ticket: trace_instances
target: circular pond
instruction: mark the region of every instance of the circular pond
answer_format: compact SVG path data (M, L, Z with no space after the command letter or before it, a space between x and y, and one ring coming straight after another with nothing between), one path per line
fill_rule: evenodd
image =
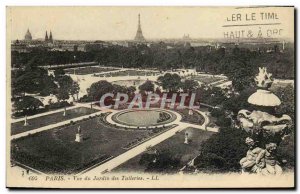
M125 110L117 113L112 116L112 120L115 122L123 125L141 127L148 127L162 125L170 123L176 120L176 115L173 113L169 111L157 109L153 110L154 109L151 109L147 110Z

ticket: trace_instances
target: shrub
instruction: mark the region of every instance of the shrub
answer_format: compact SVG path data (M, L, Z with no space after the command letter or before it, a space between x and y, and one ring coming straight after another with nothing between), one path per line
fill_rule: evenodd
M196 158L195 163L198 169L202 170L206 170L220 172L225 172L240 171L240 166L239 161L245 156L247 151L247 147L245 144L245 139L248 135L246 132L240 129L230 128L221 128L219 133L213 134L209 139L202 143L202 147L200 151L201 152L200 156Z
M216 117L216 118L220 117L224 115L224 111L220 109L216 108L212 109L211 109L210 113L211 111L211 116Z
M231 119L229 118L223 117L225 116L221 116L217 118L216 125L224 127L229 127L231 124Z
M279 157L279 159L283 159L288 161L287 162L283 167L287 169L293 169L295 164L295 154L294 150L295 146L295 138L294 133L292 133L281 142L278 148L278 152L277 153Z

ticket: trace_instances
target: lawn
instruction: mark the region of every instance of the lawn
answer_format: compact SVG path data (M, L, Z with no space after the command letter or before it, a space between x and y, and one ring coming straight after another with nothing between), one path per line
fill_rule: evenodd
M47 173L61 173L66 174L73 173L77 173L112 156L116 156L126 151L126 150L121 147L129 143L134 139L144 136L151 131L141 130L137 131L114 129L104 125L103 124L100 117L95 118L62 128L56 128L29 136L17 139L12 141L12 158L16 161L40 171ZM74 142L76 133L79 125L80 125L84 139L84 141L80 143Z
M216 83L216 82L210 86L214 86L214 87L225 83L229 81L230 80L225 79L227 80L222 80Z
M271 91L275 91L279 88L284 88L289 86L293 86L294 88L294 84L281 82L275 82L274 84L274 81L270 88Z
M189 79L195 80L201 82L205 84L210 84L217 81L223 80L225 78L219 77L211 76L197 75L195 76L193 76Z
M30 124L28 126L24 126L24 121L22 121L16 122L11 124L11 135L13 135L27 131L42 127L56 123L71 119L82 116L91 114L100 111L98 110L92 109L84 107L80 107L78 108L74 108L66 111L66 116L63 116L63 111L35 118L29 119L26 121Z
M105 77L113 77L126 76L130 75L128 76L150 76L159 75L160 73L152 71L146 71L130 70L126 70L124 71L109 73L105 74ZM100 77L104 77L104 75L99 75Z
M180 164L182 167L188 162L199 154L200 147L202 142L207 140L212 134L215 134L213 132L205 131L193 128L188 128L176 134L168 139L153 147L153 149L156 149L160 151L166 150L171 153L174 157L179 157L180 159ZM142 156L145 152L129 160L125 163L114 169L114 172L144 172L147 167L146 165L140 165L139 162ZM190 142L188 145L184 143L185 133L187 132L188 133L190 138Z
M88 67L83 67L68 69L64 69L65 73L70 74L74 74L74 72L78 75L92 74L97 73L112 71L117 70L116 68L104 67L90 66Z
M205 120L203 116L197 112L195 111L193 111L193 115L189 115L189 110L187 109L179 109L175 111L182 115L182 120L180 121L184 122L200 125L202 125L203 124Z

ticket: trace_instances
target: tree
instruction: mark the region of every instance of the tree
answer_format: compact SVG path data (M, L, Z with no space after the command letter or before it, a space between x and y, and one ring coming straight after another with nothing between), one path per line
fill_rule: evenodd
M80 88L78 83L74 81L73 82L73 83L70 90L70 93L73 97L74 98L75 93L77 97L76 96L76 100L78 100L78 96Z
M78 99L78 94L80 89L79 84L75 81L73 81L73 80L70 76L66 75L59 75L61 76L56 76L55 79L58 82L59 88L57 93L61 93L57 95L61 95L66 96L66 92L68 95L72 95L73 99L75 94L77 95L77 101ZM68 96L67 100L69 98ZM62 91L63 90L65 91Z
M142 164L146 164L147 166L145 171L147 172L151 172L170 173L176 173L180 167L180 159L174 156L167 150L163 150L156 154L150 154L146 153L142 155L140 160L139 163Z
M184 92L190 92L194 91L199 87L199 83L197 81L193 80L185 80L182 84L182 88Z
M66 105L65 101L69 99L69 92L65 89L62 87L60 88L59 88L57 93L57 97L59 101L63 101L64 103L64 111L63 116L67 115L66 114Z
M254 85L254 80L252 75L251 74L252 70L248 68L241 67L237 69L234 74L233 74L228 78L232 80L232 84L236 91L241 91L245 89Z
M13 81L12 84L13 89L14 87L14 94L21 93L25 96L25 93L40 93L44 90L46 85L52 85L53 80L49 77L47 71L44 69L36 67L31 64L29 64L25 66L24 70L17 70L16 76Z
M244 109L251 110L251 104L248 103L248 100L249 96L253 94L256 90L256 88L252 87L250 87L241 91L237 94L231 95L231 97L226 99L222 104L224 109L232 112L236 115L241 109Z
M127 93L131 95L134 94L135 90L136 92L136 87L134 86L129 86L127 89Z
M65 70L64 72L63 68L57 68L59 69L55 69L54 72L54 76L57 77L64 75L65 75Z
M154 85L151 81L147 80L147 81L143 83L143 84L139 86L139 90L142 92L154 92Z
M127 87L126 86L116 85L118 84L113 84L113 92L114 94L121 93L127 93Z
M43 88L42 89L40 92L41 95L43 96L47 96L51 94L56 94L58 86L57 87L57 83L56 85L52 76L45 76L42 81Z
M59 88L58 91L57 96L58 100L60 100L64 101L68 99L69 99L69 92L62 87L63 88Z
M90 88L88 90L88 96L92 98L94 100L100 100L100 99L104 94L108 93L112 93L114 90L114 88L112 84L104 80L102 80L97 82L96 82L92 84Z
M14 104L14 105L17 111L22 111L26 114L27 114L32 111L34 111L40 107L44 105L43 104L40 100L30 96L26 96L19 98Z
M60 88L64 88L65 89L69 92L70 92L73 85L73 80L70 76L66 75L62 75L64 76L55 77L55 78L58 83Z
M282 102L280 106L276 108L276 113L279 114L285 114L289 115L294 121L295 113L295 104L294 100L295 100L294 96L295 90L293 86L291 85L289 85L285 87L280 87L275 89L274 93L278 96L281 101Z
M234 52L233 56L228 57L220 61L220 74L221 72L228 76L229 79L232 80L232 84L235 90L237 91L241 91L249 87L254 85L254 80L253 78L256 71L255 66L246 59L250 56L244 56L244 55L240 53L239 49L235 50L234 48L233 54Z
M181 86L181 79L179 75L177 74L173 74L167 73L164 75L159 77L158 79L158 83L164 90L168 90L170 92L177 92L178 90Z
M195 166L200 170L207 171L212 172L210 171L221 172L229 172L240 171L240 165L239 163L240 159L244 157L247 150L247 146L245 144L245 139L248 135L244 130L228 127L225 128L221 128L219 132L213 135L207 140L202 144L200 151L201 154L195 160Z
M222 89L214 87L212 88L200 87L196 89L196 99L200 99L198 100L201 101L199 102L208 104L212 106L222 105L225 100L226 102L227 98L222 90Z

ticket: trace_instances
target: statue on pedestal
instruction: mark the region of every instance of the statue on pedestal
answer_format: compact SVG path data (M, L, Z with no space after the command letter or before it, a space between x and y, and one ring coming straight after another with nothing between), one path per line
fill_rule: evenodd
M185 139L184 144L189 144L188 137L188 133L185 133Z
M251 138L249 137L247 137L245 143L248 145L249 149L247 152L246 157L245 157L240 160L240 164L242 168L242 172L246 172L255 173L259 171L260 171L260 165L259 167L260 162L257 163L257 159L258 155L264 150L262 148L258 147L257 143Z
M261 174L266 175L271 174L275 175L279 175L282 174L282 169L278 160L277 157L276 153L277 149L277 145L274 143L270 143L266 144L266 149L259 153L259 154L256 160L257 160L257 163L261 163L263 164L261 172Z
M66 106L64 109L63 116L66 116Z
M27 121L27 115L25 115L24 126L28 126L29 125Z
M79 143L83 141L83 135L81 133L81 129L79 125L77 131L76 135L75 142L79 142Z
M248 102L254 107L254 111L245 110L241 110L238 112L237 119L239 122L241 128L251 134L251 138L246 138L246 143L249 147L247 154L240 162L243 172L258 173L265 175L273 174L274 175L278 175L282 173L282 169L279 162L278 163L276 152L277 148L283 139L289 134L292 121L291 117L287 115L275 115L275 107L279 106L281 103L280 99L274 94L268 90L273 83L272 74L267 73L266 68L259 68L259 74L257 75L255 80L258 88L257 91L248 98Z

